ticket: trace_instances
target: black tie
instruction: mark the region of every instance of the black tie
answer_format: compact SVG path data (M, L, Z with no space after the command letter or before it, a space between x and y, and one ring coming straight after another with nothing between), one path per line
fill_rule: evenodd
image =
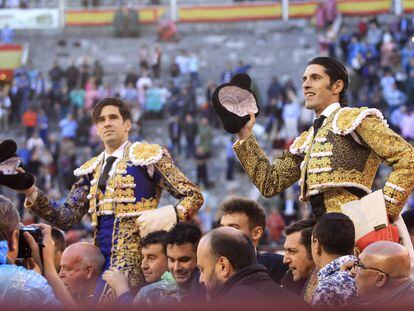
M109 175L109 172L113 164L117 158L113 156L109 156L106 160L105 166L102 174L100 178L98 186L103 193L106 187L106 183L108 179Z
M315 119L314 122L313 127L314 131L314 135L315 137L318 131L322 125L326 117L322 115L321 116Z

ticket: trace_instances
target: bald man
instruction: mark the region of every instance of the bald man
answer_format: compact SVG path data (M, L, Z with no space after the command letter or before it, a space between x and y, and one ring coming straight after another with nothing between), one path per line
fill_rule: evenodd
M66 248L62 255L60 263L61 266L59 275L65 285L73 297L77 302L80 305L88 304L94 292L97 281L102 271L104 265L105 259L101 252L97 247L90 243L84 242L78 242Z
M414 299L414 283L410 278L410 272L411 266L409 253L402 245L388 241L378 241L368 246L360 255L354 266L353 272L355 276L358 296L363 304L378 304L400 302L410 299Z
M239 304L244 306L252 304L257 307L257 303L263 304L279 302L281 297L288 299L292 298L291 294L281 288L272 281L267 270L264 266L257 264L257 259L255 249L251 239L237 229L229 227L222 227L212 231L204 236L200 241L197 251L197 264L200 270L200 282L204 284L208 290L210 301L215 303L232 305Z

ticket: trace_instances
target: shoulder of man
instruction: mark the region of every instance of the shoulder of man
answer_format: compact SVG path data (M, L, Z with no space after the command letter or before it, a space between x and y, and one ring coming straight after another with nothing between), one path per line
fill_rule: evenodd
M381 112L377 109L364 107L358 108L354 108L344 107L339 110L336 114L333 120L332 128L334 133L340 135L346 135L350 134L356 130L360 126L363 121L369 117L372 117L385 124L387 123Z
M167 149L157 144L152 144L144 142L135 142L130 146L129 153L129 158L133 165L140 166L145 166L155 164L159 161L165 156L171 158L170 154L168 153Z
M288 269L287 265L283 263L283 255L271 253L263 252L258 252L257 257L258 263L266 267L269 273L272 280L277 283L280 284L283 277L286 273Z
M25 279L24 285L28 291L29 291L38 299L36 292L43 298L40 300L40 304L45 305L53 306L59 305L59 303L56 299L54 295L53 291L47 280L43 276L32 270L28 270L22 267L17 267L21 275L24 276L24 281Z
M300 136L295 139L289 149L289 151L293 154L297 155L301 154L305 154L309 145L312 139L313 133L312 127L310 130L302 132Z
M102 160L104 156L104 155L103 151L102 153L95 157L94 157L83 164L73 172L76 177L79 177L84 176L93 172L97 167Z

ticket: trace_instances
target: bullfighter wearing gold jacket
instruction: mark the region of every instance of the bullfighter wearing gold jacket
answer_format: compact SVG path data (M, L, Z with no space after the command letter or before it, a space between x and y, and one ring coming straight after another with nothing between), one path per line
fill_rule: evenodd
M107 98L102 101L94 117L98 133L105 144L105 151L88 161L73 173L80 178L73 186L64 204L51 200L40 190L36 188L27 191L26 207L41 217L61 228L66 229L79 222L84 215L89 213L94 227L95 244L99 247L105 257L105 269L112 268L121 270L128 275L130 290L135 291L144 283L140 265L142 257L140 246L140 238L153 230L167 230L178 221L189 221L203 204L203 198L200 191L174 164L167 150L159 145L138 142L132 143L127 140L130 127L129 114L125 114L124 104L118 99ZM157 208L162 190L166 190L179 201L176 205ZM109 158L113 158L106 180L102 183L106 162ZM104 290L104 295L111 295L111 291ZM98 285L104 286L102 279ZM111 296L104 301L113 300Z
M358 199L371 192L371 188L380 163L384 162L393 168L383 189L387 212L391 220L396 220L414 185L414 148L389 128L381 113L377 109L341 107L338 101L347 84L347 74L342 77L328 75L332 70L333 64L339 67L336 60L321 57L309 63L304 75L303 87L305 95L306 107L315 111L318 117L322 117L323 123L315 133L314 126L299 136L281 158L277 159L271 164L257 142L251 131L254 121L254 115L251 115L252 119L239 134L240 140L235 143L234 149L243 167L251 179L264 196L269 197L276 195L298 181L301 187L301 200L310 201L314 215L319 218L325 211L341 212L341 204Z

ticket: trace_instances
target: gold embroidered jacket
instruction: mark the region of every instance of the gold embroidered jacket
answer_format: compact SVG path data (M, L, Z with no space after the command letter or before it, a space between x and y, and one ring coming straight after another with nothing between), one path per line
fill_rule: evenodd
M104 194L99 190L98 185L104 159L104 153L91 159L73 173L80 178L78 182L74 184L63 206L50 199L40 191L34 203L28 206L32 211L60 228L67 229L79 221L89 211L95 231L95 242L100 248L106 259L106 267L110 266L129 272L130 286L133 290L142 284L143 278L140 266L141 260L140 238L136 220L139 212L157 208L162 190L166 190L174 197L180 200L176 208L180 221L187 221L191 219L204 202L200 191L174 164L166 149L158 145L137 142L127 145L123 157L115 167L115 173L109 178ZM151 177L148 171L154 172Z
M240 143L235 144L234 149L240 161L248 175L264 196L270 197L276 195L299 180L301 187L301 200L307 200L311 196L323 192L326 207L328 211L339 211L342 204L358 198L344 189L352 186L370 194L376 172L381 161L385 162L393 169L383 189L389 216L394 219L398 216L401 210L414 186L414 148L393 131L389 129L381 113L377 109L359 108L339 108L329 117L314 137L312 128L304 132L294 141L289 150L271 164L253 136Z

